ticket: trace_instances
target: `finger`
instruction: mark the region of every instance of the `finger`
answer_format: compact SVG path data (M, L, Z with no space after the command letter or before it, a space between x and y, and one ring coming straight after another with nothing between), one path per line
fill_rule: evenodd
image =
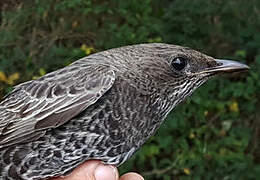
M120 180L144 180L144 178L140 175L136 173L131 172L126 174L125 174L122 176L121 176Z
M113 166L104 164L99 161L97 161L91 160L93 161L88 161L84 163L75 169L72 173L65 177L61 177L52 179L53 180L108 180L106 179L113 180L118 180L118 173L117 169Z

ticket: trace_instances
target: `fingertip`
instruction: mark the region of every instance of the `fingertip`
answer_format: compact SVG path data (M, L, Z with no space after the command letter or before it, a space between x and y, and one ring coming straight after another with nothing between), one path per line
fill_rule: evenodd
M52 180L95 180L94 173L95 170L100 163L101 165L101 162L96 160L90 160L88 161L83 163L76 168L69 174L65 176L49 179Z
M95 180L117 180L119 179L119 175L118 174L117 168L111 165L107 165L100 163L102 164L99 164L95 170L94 176L95 174Z
M111 165L106 165L103 163L99 161L94 160L90 160L82 164L78 167L70 174L65 177L61 177L52 179L53 180L118 180L119 178L117 168Z
M127 173L123 175L120 179L121 180L144 180L144 178L140 175L136 173L132 172L128 173Z

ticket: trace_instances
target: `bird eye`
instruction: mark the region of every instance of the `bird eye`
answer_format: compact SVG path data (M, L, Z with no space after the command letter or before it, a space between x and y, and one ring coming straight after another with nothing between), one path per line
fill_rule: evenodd
M184 69L186 67L187 61L185 58L181 57L177 57L173 59L171 63L171 64L175 70L180 71Z

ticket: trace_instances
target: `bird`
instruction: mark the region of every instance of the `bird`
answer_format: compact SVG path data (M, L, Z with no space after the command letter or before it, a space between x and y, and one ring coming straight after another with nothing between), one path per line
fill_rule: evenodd
M190 48L176 45L161 43L147 43L114 48L86 56L63 68L47 74L38 79L25 82L14 87L13 91L6 95L0 103L0 179L21 180L19 179L35 180L67 175L80 164L87 160L94 159L110 165L119 166L131 157L156 131L165 120L170 111L192 94L195 90L210 78L223 73L247 71L250 67L237 61L216 59Z

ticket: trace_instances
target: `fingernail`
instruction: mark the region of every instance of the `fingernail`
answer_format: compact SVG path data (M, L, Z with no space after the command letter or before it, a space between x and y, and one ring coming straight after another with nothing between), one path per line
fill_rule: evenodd
M98 180L116 180L118 179L118 175L117 170L114 166L109 165L99 164L97 168L95 170L95 179Z

